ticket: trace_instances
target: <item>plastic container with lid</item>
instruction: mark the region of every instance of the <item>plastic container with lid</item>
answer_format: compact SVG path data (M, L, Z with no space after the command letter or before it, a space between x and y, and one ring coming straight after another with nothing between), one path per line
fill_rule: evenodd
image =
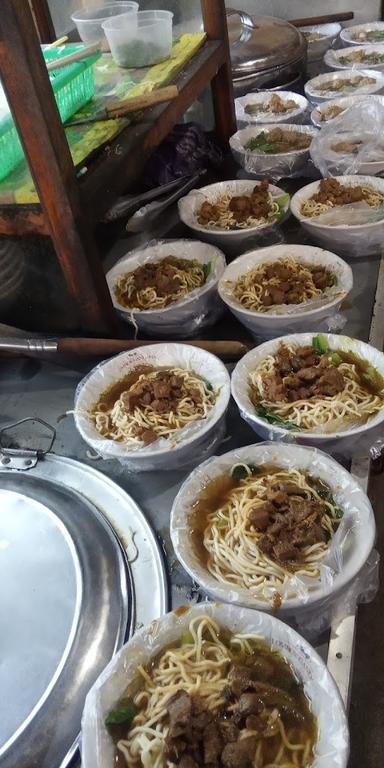
M232 67L232 73L235 95L239 96L256 90L277 88L297 82L304 76L307 52L307 44L303 36L298 29L284 20L268 16L258 17L249 15L243 11L235 10L228 10L227 15Z
M173 12L158 10L152 11L139 11L134 17L130 14L109 19L102 24L113 58L118 66L132 68L151 66L169 57L171 52L172 44L172 28Z
M138 2L121 0L118 2L107 2L95 7L88 7L82 8L71 15L71 19L75 22L79 35L82 41L88 43L101 42L104 48L108 50L108 47L102 27L103 22L110 18L129 13L137 13L139 6Z

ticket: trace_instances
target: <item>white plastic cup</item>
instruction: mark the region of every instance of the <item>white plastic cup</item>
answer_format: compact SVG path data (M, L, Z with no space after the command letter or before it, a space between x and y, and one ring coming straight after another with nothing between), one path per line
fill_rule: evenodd
M154 10L152 11L139 11L133 19L132 14L109 19L103 22L102 26L115 62L118 66L128 68L136 68L154 65L170 56L172 45L172 25L173 13L168 11Z
M107 42L101 25L110 18L125 14L136 14L140 5L132 0L122 1L118 2L108 2L98 6L82 8L76 11L71 15L71 19L75 22L79 35L82 41L89 44L93 43L100 42L104 50L109 50Z

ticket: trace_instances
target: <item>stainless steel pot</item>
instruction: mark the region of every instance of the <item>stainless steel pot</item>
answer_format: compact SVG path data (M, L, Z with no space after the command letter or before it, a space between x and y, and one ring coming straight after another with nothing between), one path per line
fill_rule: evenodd
M261 17L252 16L240 10L228 9L227 16L235 97L262 89L272 89L292 86L300 81L305 72L307 53L307 43L302 34L288 22L277 18L265 16Z

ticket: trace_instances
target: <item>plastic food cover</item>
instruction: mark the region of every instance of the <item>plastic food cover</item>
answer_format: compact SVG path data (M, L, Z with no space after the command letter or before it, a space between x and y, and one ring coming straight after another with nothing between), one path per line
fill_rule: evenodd
M376 527L372 508L368 498L354 478L334 460L326 454L314 448L266 442L234 450L221 456L212 457L193 471L184 483L174 501L171 517L171 536L176 555L184 567L205 591L215 598L247 607L274 613L296 623L311 635L312 624L317 632L330 625L335 607L340 603L345 604L345 596L349 589L349 605L356 603L362 597L376 590L376 572L374 568L363 570L374 545ZM282 606L277 610L272 606L276 588L266 587L259 597L246 588L216 579L201 561L191 546L191 509L206 487L212 480L229 474L232 467L240 463L259 465L269 464L288 469L300 469L322 480L329 485L336 503L343 511L344 515L325 556L321 562L319 580L294 574L287 584L277 589L282 598Z
M341 330L346 322L345 316L338 311L341 304L353 287L353 272L345 261L334 254L314 246L282 244L248 252L230 263L221 278L218 287L220 296L240 322L258 339L267 339L301 330L304 320L306 329L333 331ZM326 268L337 276L337 283L326 296L312 299L304 303L292 305L281 305L268 312L260 312L246 308L235 298L230 282L234 282L241 276L254 269L261 264L270 264L290 256L301 264Z
M231 385L232 393L242 417L262 439L273 440L316 446L334 454L346 457L357 455L365 455L383 430L384 407L364 424L353 426L348 429L331 432L311 431L307 430L297 431L288 430L275 424L270 424L256 414L255 408L249 396L249 375L266 356L275 354L280 343L303 346L312 344L314 333L304 333L300 334L292 334L268 341L251 350L238 362L232 375ZM324 334L331 350L342 350L351 352L375 367L384 378L384 353L361 341L342 335Z
M369 97L354 105L324 126L314 139L310 148L311 158L324 177L348 174L365 174L373 176L384 171L384 105L377 101L370 101ZM340 146L340 151L335 151L334 146Z
M361 257L381 253L384 239L384 205L377 208L371 208L365 203L355 203L339 206L335 206L319 216L313 217L305 217L301 211L302 204L318 191L320 182L316 181L307 185L294 194L291 200L291 212L300 223L313 240L328 249L349 258ZM335 177L341 184L349 186L365 186L384 194L384 179L373 176L353 175L345 175Z
M384 87L384 74L377 70L372 70L367 68L358 70L354 69L345 69L334 72L329 72L318 75L307 82L304 87L305 94L312 103L316 104L343 96L380 93ZM340 81L350 80L354 81L359 75L367 78L371 78L374 82L364 85L339 87L336 91L334 84ZM332 90L322 90L327 83L332 83Z
M120 317L135 326L139 333L145 333L156 338L163 335L175 338L185 338L193 335L203 328L216 322L224 310L217 294L217 284L226 266L224 254L213 245L185 239L152 241L144 248L136 249L126 254L107 274L107 280L113 303ZM128 309L118 302L114 289L119 276L134 270L138 267L153 262L157 262L168 256L173 256L191 261L195 260L203 264L210 264L211 270L203 286L188 293L181 299L161 309L149 310Z
M177 615L177 611L169 613L136 634L132 640L124 646L112 660L98 679L87 696L82 721L82 743L81 748L83 768L113 768L114 747L104 723L107 713L124 694L128 685L137 678L137 665L149 665L150 660L171 644L177 642L183 632L187 630L191 619L199 615L209 615L223 628L233 633L254 634L265 641L273 650L282 654L303 684L305 693L311 704L311 709L318 721L319 733L312 768L346 768L349 754L349 735L346 715L337 686L320 657L306 641L290 627L272 616L259 612L226 605L204 603L187 609L182 615Z
M97 365L79 384L76 390L74 416L76 426L85 441L104 459L117 459L130 470L144 471L159 469L176 469L198 461L211 455L223 438L225 430L225 417L230 395L230 387L229 376L223 363L213 355L206 351L190 345L165 343L144 346L128 352L124 352ZM103 393L111 386L139 366L168 367L178 367L190 369L210 382L217 394L217 400L205 419L201 419L184 428L171 439L178 444L172 449L169 439L161 438L148 446L140 447L103 438L94 426L89 416L89 412Z
M257 150L253 151L245 148L249 141L263 133L267 133L276 129L280 129L287 133L298 133L307 135L314 138L319 131L312 126L281 123L277 124L268 124L256 126L252 125L237 132L230 139L230 147L235 160L248 173L277 180L281 178L302 175L304 167L308 165L310 153L310 148L280 153L265 153Z

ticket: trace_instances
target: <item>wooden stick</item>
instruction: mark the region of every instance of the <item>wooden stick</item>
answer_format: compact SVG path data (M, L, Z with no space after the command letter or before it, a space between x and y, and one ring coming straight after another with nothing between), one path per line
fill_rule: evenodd
M70 64L83 60L88 57L96 53L100 50L100 46L98 42L89 46L83 48L69 55L48 63L47 68L48 72L66 67Z
M49 44L48 48L51 49L59 47L64 44L68 41L68 36L66 35L64 36L59 38L50 44Z
M110 102L107 106L106 111L109 117L118 117L127 113L139 111L152 106L175 99L178 95L178 89L176 85L173 85L158 89L146 94L121 101Z
M102 356L106 357L151 344L165 343L160 340L133 340L78 338L63 338L58 340L57 345L57 351L65 354L85 356ZM196 340L180 342L201 348L225 360L236 360L240 358L249 351L250 347L247 343L229 340L222 341L208 340L206 341Z
M328 23L337 22L342 22L352 20L354 17L354 12L347 12L343 13L339 13L319 16L308 18L297 19L288 21L294 26L301 27L324 24Z

